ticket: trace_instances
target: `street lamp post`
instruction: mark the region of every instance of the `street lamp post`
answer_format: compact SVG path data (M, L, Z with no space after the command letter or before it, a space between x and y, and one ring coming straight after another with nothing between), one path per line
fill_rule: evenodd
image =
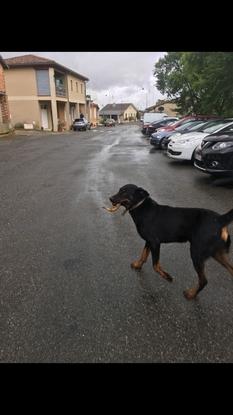
M148 100L148 95L147 91L143 86L142 90L145 91L146 95L145 94L146 100L146 107L144 108L147 108Z

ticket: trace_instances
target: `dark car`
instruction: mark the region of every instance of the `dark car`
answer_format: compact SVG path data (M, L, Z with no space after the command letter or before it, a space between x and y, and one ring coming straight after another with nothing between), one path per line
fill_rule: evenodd
M167 118L157 121L155 121L148 125L148 127L146 129L146 135L150 135L149 136L153 133L157 131L158 128L161 128L171 124L179 119L176 117L167 117Z
M187 132L196 126L197 128L201 126L204 122L202 120L198 120L192 119L193 120L189 120L181 125L177 126L174 130L169 130L159 131L152 134L150 140L150 144L156 147L157 148L166 148L170 140L170 137L177 133L177 137L178 136L184 132Z
M198 117L194 118L185 119L181 125L179 122L174 124L163 129L158 130L157 132L152 134L150 141L151 145L152 145L158 148L164 148L168 144L170 140L169 140L164 144L164 139L166 139L172 136L177 133L177 136L183 133L186 133L191 132L191 128L198 126L196 131L200 131L202 123L213 122L214 122L219 119L215 118L211 119L208 115L204 120L204 116L201 118Z
M198 131L200 131L205 127L213 125L211 123L217 120L215 118L214 120L202 121L198 120L192 121L179 127L174 131L172 132L168 131L166 134L166 137L162 139L160 143L160 147L165 150L168 148L168 143L169 145L170 140L176 137L180 137L181 134L185 134L189 132Z
M115 128L115 123L117 122L113 119L109 118L110 119L106 119L104 122L104 126L107 127L109 127L114 126Z
M229 176L233 177L233 126L230 126L228 130L223 133L215 134L207 136L202 142L196 149L194 155L194 166L200 170L206 173L217 176Z
M91 127L91 124L84 118L78 118L73 121L72 128L74 131L78 131L82 130L86 131L88 128L90 131Z
M185 116L176 122L172 124L166 126L159 130L162 131L170 131L174 130L178 127L191 121L192 120L198 120L202 121L210 119L217 119L221 118L219 116L207 115L192 115L188 116Z

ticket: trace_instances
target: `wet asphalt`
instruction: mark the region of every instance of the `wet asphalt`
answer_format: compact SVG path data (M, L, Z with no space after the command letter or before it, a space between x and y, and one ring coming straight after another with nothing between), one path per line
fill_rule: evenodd
M206 272L209 283L195 301L187 301L183 296L183 290L194 285L197 281L190 257L188 244L169 244L161 246L161 264L175 278L171 285L154 273L150 258L140 273L130 269L130 263L139 256L144 244L137 233L130 215L122 216L120 210L112 215L101 208L109 205L108 197L126 183L133 183L146 188L157 202L174 206L203 207L223 213L233 207L233 187L214 186L210 178L195 169L188 163L178 163L169 159L161 152L153 149L146 138L142 136L138 125L127 125L66 134L25 136L0 139L0 328L0 362L65 363L102 363L221 362L233 362L233 280L224 268L212 260L207 263ZM233 225L228 228L233 235ZM230 256L233 262L232 249Z

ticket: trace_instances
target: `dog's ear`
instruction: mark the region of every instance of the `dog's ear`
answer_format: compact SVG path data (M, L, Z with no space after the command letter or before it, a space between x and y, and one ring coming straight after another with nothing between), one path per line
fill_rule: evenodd
M140 195L140 197L144 198L149 196L149 193L147 191L140 187L138 187L136 191L137 195Z

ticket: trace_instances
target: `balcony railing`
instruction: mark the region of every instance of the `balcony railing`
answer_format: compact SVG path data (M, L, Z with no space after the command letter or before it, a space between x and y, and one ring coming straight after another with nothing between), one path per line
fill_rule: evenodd
M65 97L67 96L66 89L65 87L61 86L56 86L56 96L61 97Z

